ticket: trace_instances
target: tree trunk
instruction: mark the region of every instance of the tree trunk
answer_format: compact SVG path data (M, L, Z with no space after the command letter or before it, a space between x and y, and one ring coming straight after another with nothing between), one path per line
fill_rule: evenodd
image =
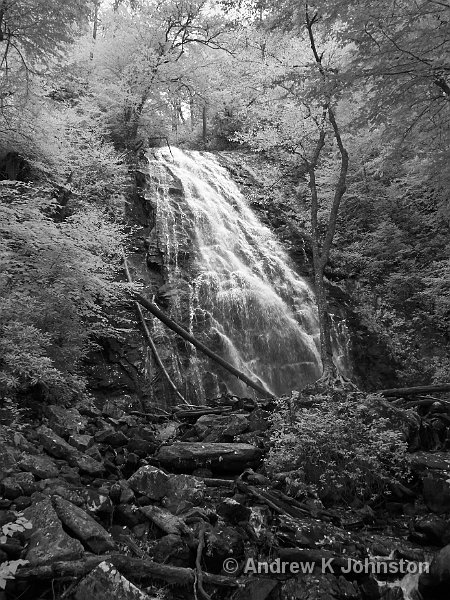
M202 115L202 132L203 144L206 149L207 139L207 109L206 102L203 106Z

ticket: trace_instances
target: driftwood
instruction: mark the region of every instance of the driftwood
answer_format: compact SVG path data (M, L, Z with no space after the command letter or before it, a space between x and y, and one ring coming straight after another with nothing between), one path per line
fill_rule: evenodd
M134 293L135 300L159 319L167 326L202 352L226 370L245 383L260 394L265 398L274 396L261 386L253 381L246 375L237 369L218 355L213 352L178 324L170 318L153 303L148 300L139 293Z
M434 385L426 386L420 386L405 388L399 388L387 389L379 391L377 393L386 397L399 397L430 393L443 392L450 391L450 382L445 384Z
M133 557L120 554L110 554L112 555L90 556L83 560L73 561L56 562L50 565L20 568L15 575L17 580L35 580L80 578L86 575L102 562L107 561L112 563L122 575L131 581L145 584L149 584L156 579L165 581L169 583L182 586L189 585L194 585L197 574L195 569L177 567L156 563L150 560ZM234 588L240 586L236 579L203 572L203 583L219 587Z
M156 362L170 387L177 396L183 403L187 404L187 402L181 393L180 393L163 364L158 352L155 344L146 323L140 304L136 300L134 303L143 329L144 335L152 351ZM123 260L124 268L129 284L133 283L133 281L129 269L125 253L123 253Z

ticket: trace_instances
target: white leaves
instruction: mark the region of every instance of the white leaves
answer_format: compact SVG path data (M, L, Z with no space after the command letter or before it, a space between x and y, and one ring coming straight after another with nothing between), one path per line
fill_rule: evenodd
M0 589L4 590L6 588L6 584L8 580L13 580L18 568L25 565L30 562L26 560L19 559L17 560L3 562L0 566Z

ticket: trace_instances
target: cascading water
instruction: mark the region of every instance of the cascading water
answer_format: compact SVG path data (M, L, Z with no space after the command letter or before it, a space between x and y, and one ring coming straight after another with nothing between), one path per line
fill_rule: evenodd
M157 236L164 253L166 289L170 290L172 315L213 350L272 393L279 395L301 387L320 376L319 333L314 298L311 288L294 270L287 255L269 229L260 222L227 172L211 153L182 151L175 148L157 150L154 158L149 157L157 182ZM199 398L223 391L222 383L233 393L247 396L251 390L235 378L192 351L188 371Z

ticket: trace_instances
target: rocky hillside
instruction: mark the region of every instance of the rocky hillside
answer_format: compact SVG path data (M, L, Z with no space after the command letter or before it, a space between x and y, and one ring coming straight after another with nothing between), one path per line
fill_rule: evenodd
M283 474L267 478L262 460L269 443L270 404L224 397L207 406L194 409L177 407L170 413L154 408L154 414L141 412L126 399L105 402L101 409L94 406L74 408L47 407L43 416L15 430L3 425L0 432L2 453L0 573L1 599L72 598L76 600L208 598L268 600L288 599L329 600L387 600L448 598L450 543L450 487L447 481L450 465L447 441L450 413L449 402L422 402L419 413L387 407L391 414L402 414L411 452L414 477L409 487L393 485L389 496L353 506L324 505L312 494L288 495ZM392 565L388 575L362 571L364 563ZM432 559L431 572L419 577L419 565Z

